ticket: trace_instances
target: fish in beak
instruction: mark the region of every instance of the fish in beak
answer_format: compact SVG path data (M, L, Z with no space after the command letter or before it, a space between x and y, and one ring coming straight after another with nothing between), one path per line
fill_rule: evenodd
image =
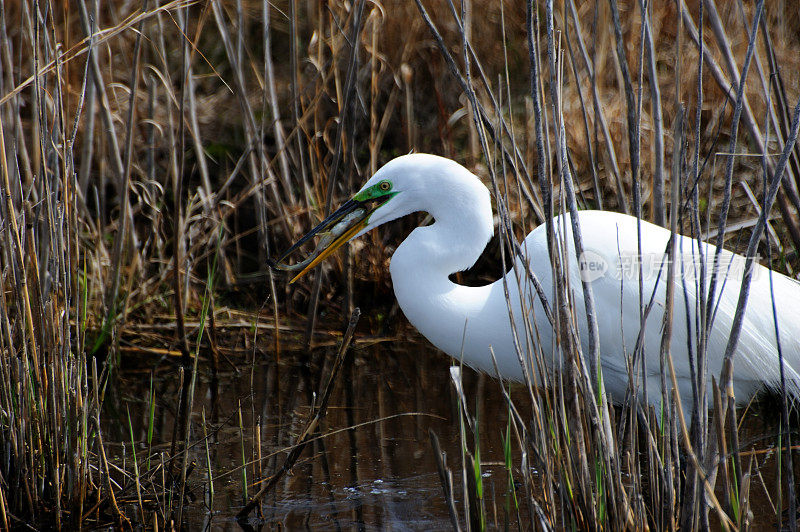
M375 198L370 198L365 200L351 199L344 204L294 244L276 260L268 262L272 268L289 272L300 270L291 280L290 284L296 281L352 238L367 225L371 214L390 199L391 195ZM302 245L318 234L321 239L312 253L302 261L292 265L287 265L284 261Z

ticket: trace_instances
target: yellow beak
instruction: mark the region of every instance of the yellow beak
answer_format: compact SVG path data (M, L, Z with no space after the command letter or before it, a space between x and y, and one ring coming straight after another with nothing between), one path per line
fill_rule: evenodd
M290 280L289 284L292 284L303 276L310 270L346 243L367 224L367 218L362 219L349 228L325 248L309 263L296 275Z
M361 201L353 199L348 201L314 228L301 238L275 261L270 261L269 265L273 268L285 271L292 271L301 270L291 279L290 284L296 281L346 243L368 224L369 218L372 213L390 198L385 197L380 199ZM304 243L313 238L316 234L322 237L315 250L304 260L293 265L284 264L284 260L295 251Z

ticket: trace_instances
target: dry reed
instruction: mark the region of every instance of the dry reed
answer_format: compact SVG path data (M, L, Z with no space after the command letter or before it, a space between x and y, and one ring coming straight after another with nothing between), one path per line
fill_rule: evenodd
M292 289L265 267L268 256L285 247L390 158L414 149L454 157L487 178L498 206L504 256L533 226L547 222L552 261L560 258L551 215L590 206L619 210L734 247L738 238L749 239L748 256L773 257L773 266L793 276L800 265L800 148L796 145L800 60L800 14L788 3L640 2L511 2L260 2L245 0L56 3L51 1L7 0L0 4L0 180L3 195L0 249L0 527L80 528L101 525L179 527L193 471L190 448L206 449L214 435L192 409L198 371L219 368L218 327L268 331L275 358L288 346L313 344L321 307L348 317L357 299L355 280L388 286L383 245L374 245L327 262L309 280ZM596 344L582 360L559 293L551 317L562 338L566 372L545 390L526 385L534 416L523 420L509 395L508 446L524 458L507 469L523 488L508 522L545 528L748 527L749 484L737 435L737 414L717 388L696 377L700 398L709 393L720 405L710 413L665 396L665 415L633 400L619 409L596 397ZM109 458L103 429L121 363L148 350L181 360L181 395L169 451L153 452L153 434L124 469ZM461 475L471 503L459 517L453 476L432 437L454 526L486 526L479 478L480 454L465 433L463 446L472 468ZM778 449L785 458L775 518L797 529L792 453ZM249 291L243 307L266 305L266 324L215 299ZM406 221L364 239L373 244L396 241L410 226ZM783 397L781 446L791 449L789 404ZM518 331L520 346L536 346L536 330ZM541 365L541 350L521 349L520 358ZM158 329L165 341L147 344L142 331ZM663 344L664 378L669 379L669 343ZM321 292L323 280L344 303ZM596 312L587 286L587 315Z

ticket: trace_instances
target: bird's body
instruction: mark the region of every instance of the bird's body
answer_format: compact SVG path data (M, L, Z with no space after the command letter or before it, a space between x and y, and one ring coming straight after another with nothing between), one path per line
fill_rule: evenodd
M552 270L544 225L531 232L520 246L524 254L502 279L482 287L466 287L449 280L450 274L472 267L493 234L491 203L488 191L476 176L453 161L425 154L411 154L391 161L373 176L354 199L365 211L374 200L380 204L367 212L355 228L346 227L348 240L392 219L417 211L426 211L434 217L435 223L415 229L398 247L389 263L393 285L399 305L410 322L440 350L474 368L512 380L524 380L512 327L512 319L524 357L531 361L530 350L541 350L549 372L558 371L561 354L551 323L526 271L529 267L552 302L554 293ZM641 256L637 244L637 218L605 211L581 211L578 215L584 250L583 272L574 251L569 215L554 218L558 251L567 267L568 290L584 356L588 353L588 332L581 275L588 280L594 295L599 333L599 354L605 388L613 400L622 401L629 385L629 365L642 329L640 319L639 267L643 280L642 298L644 306L654 300L644 325L642 356L648 396L653 404L661 400L660 351L666 295L666 265L658 276L670 236L669 230L641 221ZM737 401L747 400L763 386L778 386L780 375L772 297L774 293L787 388L794 394L800 385L800 283L756 264L739 343L734 358L733 386ZM678 237L671 356L682 401L692 403L690 351L696 361L697 301L700 257L695 238ZM738 298L745 258L722 250L716 292L717 305L707 347L707 377L719 376ZM714 261L715 247L703 243L707 281ZM534 365L530 370L535 382L539 376ZM526 341L526 329L532 332L533 341ZM489 348L498 364L496 371Z

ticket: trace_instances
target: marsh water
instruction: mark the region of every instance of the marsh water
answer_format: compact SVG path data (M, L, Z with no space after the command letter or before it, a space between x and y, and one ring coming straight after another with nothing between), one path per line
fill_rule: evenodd
M401 338L375 338L359 336L336 379L327 412L316 435L292 469L273 488L247 523L255 529L336 529L448 530L452 528L428 432L436 432L454 475L456 502L462 500L459 402L450 382L449 359L411 330ZM254 347L243 339L236 358L221 356L216 383L202 363L194 396L187 501L184 529L241 530L234 516L261 484L284 463L288 449L302 432L330 374L337 343L333 336L327 346L275 356L268 346ZM145 468L142 457L151 456L150 468L169 455L179 394L178 364L170 356L151 354L122 369L111 394L117 417L104 428L112 459L121 465L134 459L130 442L135 441L140 470ZM499 386L492 378L464 369L464 390L472 415L478 414L483 477L488 523L502 528L506 521L503 511L508 479L504 464L502 440L506 428L508 412ZM748 416L742 437L756 441L766 428L757 415ZM527 411L526 396L522 389L511 392L519 408ZM765 498L753 497L765 506L752 508L756 514L769 515L771 510ZM150 450L147 444L151 405L153 413L153 435ZM758 471L768 483L774 465ZM776 463L761 455L755 463ZM768 448L772 439L758 446ZM765 524L776 524L768 516Z
M293 468L264 499L260 512L253 512L251 524L268 528L393 529L447 530L451 527L428 431L437 433L459 492L461 461L458 401L450 382L449 359L412 332L402 339L358 338L335 382L327 413L318 431L318 438L309 445ZM221 359L216 385L201 367L194 400L191 458L194 464L188 483L191 490L187 507L189 528L204 527L211 530L240 529L233 516L260 487L259 481L279 468L307 422L311 408L326 383L336 352L335 341L307 352L282 353L278 361L273 354L255 348L245 359ZM106 440L115 442L110 448L117 463L134 459L129 441L147 442L151 397L155 398L152 456L168 455L179 396L178 365L168 357L157 357L122 370L116 384L117 420L105 428ZM505 433L507 413L498 384L490 378L465 369L464 391L480 421L484 486L497 502L502 502L508 480L504 467L501 434ZM137 443L137 458L148 455L147 444ZM127 418L129 410L134 433L131 439ZM490 518L502 510L489 507Z

